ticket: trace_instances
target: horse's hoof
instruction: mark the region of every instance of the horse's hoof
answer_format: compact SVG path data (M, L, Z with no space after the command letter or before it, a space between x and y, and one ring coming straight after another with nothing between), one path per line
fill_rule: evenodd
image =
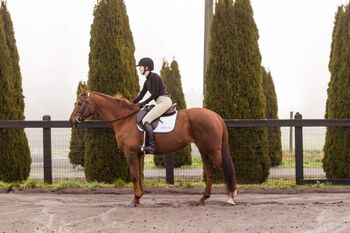
M135 208L133 207L137 207L141 204L138 202L132 201L129 205L129 207Z
M203 206L205 205L205 201L211 196L209 195L203 195L199 201L200 205L204 205Z
M137 207L139 205L137 203L133 202L132 201L129 205L129 207Z
M193 206L204 206L204 203L200 201L192 201L188 203L190 204L188 205Z
M198 206L205 206L205 202L203 201L199 201L198 204Z
M232 198L229 198L227 201L227 203L232 204L230 205L235 205L235 203Z

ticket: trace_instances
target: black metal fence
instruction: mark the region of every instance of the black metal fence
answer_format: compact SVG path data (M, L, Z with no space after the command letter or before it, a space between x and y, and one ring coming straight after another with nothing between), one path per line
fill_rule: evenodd
M227 127L237 128L256 127L281 127L282 133L286 137L294 136L293 147L285 139L283 142L284 165L270 169L270 178L282 178L295 179L296 184L307 184L327 182L335 184L350 184L350 179L336 179L330 180L326 179L321 165L322 153L322 142L317 142L317 147L310 145L310 138L318 138L308 129L318 129L319 138L324 138L324 134L326 127L350 127L350 120L303 120L301 115L297 113L294 120L225 120ZM72 165L68 164L67 151L57 151L56 144L62 140L65 145L59 148L66 148L69 143L70 135L65 132L61 132L58 130L69 130L70 126L68 121L51 121L49 116L44 116L42 121L0 121L0 128L25 128L27 135L31 129L36 130L36 136L30 143L35 148L31 148L32 158L32 170L31 177L37 179L42 179L46 182L50 183L55 179L85 179L83 168L76 168L72 169ZM153 179L158 179L165 178L168 183L174 183L175 178L184 177L200 180L202 179L202 167L190 168L191 167L180 168L174 168L173 158L171 154L165 156L166 168L145 168L145 178L149 177ZM88 121L79 125L78 128L109 128L109 126L99 121ZM64 165L58 164L63 160L53 159L53 149L55 154L61 154L64 159ZM199 158L199 153L193 145L192 154ZM309 145L305 145L305 136ZM318 161L316 166L312 163ZM54 169L60 169L59 172Z

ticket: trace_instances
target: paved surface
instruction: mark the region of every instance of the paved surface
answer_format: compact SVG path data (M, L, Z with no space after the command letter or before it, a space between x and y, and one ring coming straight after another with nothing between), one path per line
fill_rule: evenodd
M272 194L239 194L236 200L237 206L232 206L225 204L225 194L214 194L205 206L196 206L199 194L165 194L149 193L144 196L140 207L134 208L128 205L131 198L131 194L108 195L104 194L67 194L19 193L0 194L0 232L10 233L15 232L21 233L36 232L50 233L59 232L82 232L86 233L109 232L193 232L247 232L251 233L280 232L289 233L293 232L312 233L346 233L350 232L350 193L328 193Z

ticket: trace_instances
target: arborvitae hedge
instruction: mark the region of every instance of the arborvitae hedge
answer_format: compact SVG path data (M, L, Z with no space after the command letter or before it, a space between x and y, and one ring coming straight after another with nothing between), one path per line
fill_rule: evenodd
M173 103L177 103L178 109L186 109L186 104L184 95L182 87L181 77L178 64L174 59L169 67L168 62L164 60L160 74L171 97ZM184 165L191 165L192 163L191 150L191 146L189 145L174 153L174 167L180 167ZM164 155L154 155L154 162L156 166L164 166L165 164Z
M220 114L223 118L232 119L258 119L265 118L265 106L261 72L261 57L258 44L258 30L254 21L252 8L249 0L236 0L233 6L233 1L227 0L219 0L216 4L216 10L211 27L211 37L209 49L210 56L205 80L207 89L205 96L205 102L206 106ZM266 129L260 128L243 128L239 129L229 129L229 137L230 149L234 160L237 173L237 178L240 183L260 183L265 181L269 175L270 163L267 145L267 134Z
M265 113L266 119L278 119L278 107L277 98L273 81L271 74L271 72L267 72L263 66L262 69L263 86L266 106L265 109ZM281 164L282 160L281 132L279 127L270 127L267 129L268 137L268 144L269 142L268 153L270 158L271 166L277 166Z
M79 165L83 166L84 168L84 157L85 149L84 151L85 142L86 128L72 128L71 133L70 148L69 157L70 161L74 166ZM86 88L86 83L81 81L80 81L78 85L77 92L77 97L80 93L80 89L81 87Z
M89 74L88 85L89 89L111 95L118 93L123 94L126 98L130 99L135 97L139 91L139 87L134 56L135 49L125 5L123 0L100 0L96 5L94 11L94 20L91 29L90 51L89 58ZM119 178L126 180L130 180L130 175L126 160L122 152L118 149L112 129L89 129L86 134L85 155L85 172L87 180L91 181L94 180L106 182L112 182Z
M329 70L331 74L328 90L328 97L326 105L326 110L325 119L350 119L350 103L349 99L350 95L350 61L349 57L350 51L350 5L349 5L339 7L335 19L335 23L333 31L329 66ZM328 127L327 129L324 150L323 168L327 178L350 178L350 167L349 163L350 159L350 129L345 127L344 128L334 127Z
M0 120L24 120L24 103L22 87L22 79L19 64L19 57L16 45L12 20L5 3L1 1L0 16L0 85L1 89L0 94ZM27 139L23 129L0 129L0 140L1 144L0 149L0 180L7 182L18 181L27 179L29 177L31 161L30 152Z

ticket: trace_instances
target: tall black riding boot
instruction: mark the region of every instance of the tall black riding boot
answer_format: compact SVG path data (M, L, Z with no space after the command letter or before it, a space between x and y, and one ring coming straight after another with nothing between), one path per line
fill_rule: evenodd
M144 150L146 153L153 154L155 152L156 148L155 142L154 139L153 129L151 125L147 122L146 123L145 121L144 126L146 133L146 138Z

